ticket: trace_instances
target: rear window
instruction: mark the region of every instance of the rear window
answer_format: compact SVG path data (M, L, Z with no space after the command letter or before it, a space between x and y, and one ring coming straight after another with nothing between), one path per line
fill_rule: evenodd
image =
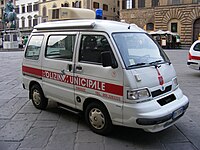
M50 35L48 39L46 51L45 55L47 58L54 59L71 60L72 60L74 48L75 46L76 35Z
M200 51L200 43L197 43L194 47L195 52L196 51Z
M41 35L37 36L32 36L27 46L25 54L25 58L34 60L38 60L39 58L39 56L40 52L43 39L43 36Z

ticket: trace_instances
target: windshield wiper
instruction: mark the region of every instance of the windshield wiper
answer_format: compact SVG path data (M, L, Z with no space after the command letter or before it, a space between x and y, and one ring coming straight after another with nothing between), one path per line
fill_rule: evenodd
M155 61L148 64L152 65L158 65L156 64L163 61L161 60L157 60L159 61ZM167 63L170 65L171 65L171 62L169 61L164 61Z
M162 60L159 60L155 61L148 63L151 65L155 65L160 62L162 62Z
M134 64L127 67L131 67L140 66L147 65L147 63L137 63L139 64Z
M157 69L157 66L159 69L160 65L158 67L158 64L160 62L162 62L162 60L158 60L158 61L155 61L148 64L155 66ZM171 62L169 61L164 61L167 63L170 65L171 65Z

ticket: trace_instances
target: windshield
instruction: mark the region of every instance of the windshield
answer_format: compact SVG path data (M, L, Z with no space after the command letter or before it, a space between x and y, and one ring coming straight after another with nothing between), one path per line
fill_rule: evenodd
M113 37L118 48L125 64L126 68L140 67L152 65L157 65L155 64L169 62L169 60L168 58L162 49L160 49L154 41L145 33L115 33L114 32Z

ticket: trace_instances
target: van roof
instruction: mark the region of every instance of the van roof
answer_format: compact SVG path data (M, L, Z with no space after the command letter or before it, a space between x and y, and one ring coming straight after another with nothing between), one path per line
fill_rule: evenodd
M105 31L109 33L116 32L147 32L145 31L134 24L129 24L115 21L107 20L89 19L83 19L81 20L68 20L51 22L47 22L39 24L35 26L33 32L49 32L54 31L73 30L88 30L101 31Z

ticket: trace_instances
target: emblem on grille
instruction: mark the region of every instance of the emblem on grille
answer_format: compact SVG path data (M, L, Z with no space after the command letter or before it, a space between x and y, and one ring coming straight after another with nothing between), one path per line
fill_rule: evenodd
M165 91L165 87L163 85L161 88L161 91Z

